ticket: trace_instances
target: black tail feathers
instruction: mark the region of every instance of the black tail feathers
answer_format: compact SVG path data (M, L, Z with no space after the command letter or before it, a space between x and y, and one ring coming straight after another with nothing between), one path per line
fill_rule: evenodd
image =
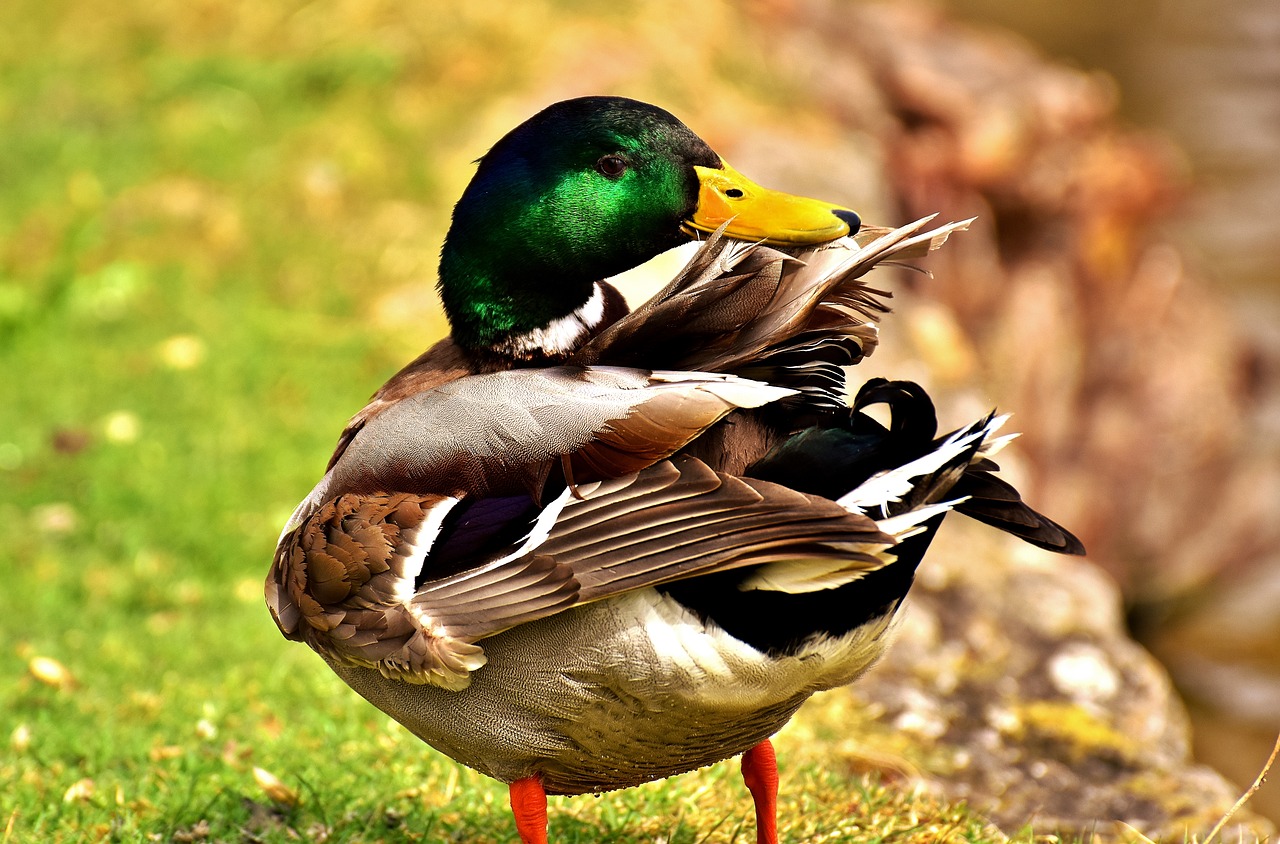
M937 449L955 435L982 429L991 417L961 431L937 436L936 412L931 398L917 383L876 378L864 383L850 409L826 416L822 423L805 428L783 442L748 470L750 476L783 484L803 492L836 499L878 474L896 469ZM1042 548L1059 553L1079 555L1086 552L1081 542L1065 528L1026 505L1015 488L995 475L999 466L979 453L977 443L939 470L922 475L904 501L891 508L898 511L941 500L964 498L953 509ZM891 415L888 428L861 411L875 404L888 405Z
M1033 545L1053 552L1074 555L1084 555L1086 551L1080 540L1063 527L1025 504L1016 489L993 474L999 467L989 460L983 459L971 465L952 491L955 496L967 496L953 509L974 519L1014 535Z

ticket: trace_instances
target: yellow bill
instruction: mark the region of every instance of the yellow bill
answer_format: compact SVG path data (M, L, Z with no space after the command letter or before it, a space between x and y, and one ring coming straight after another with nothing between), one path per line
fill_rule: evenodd
M694 214L684 224L687 231L711 233L727 222L726 235L735 239L779 245L797 245L827 242L856 232L860 224L858 215L851 210L834 204L771 190L754 183L723 161L723 169L694 166L700 181L699 201Z

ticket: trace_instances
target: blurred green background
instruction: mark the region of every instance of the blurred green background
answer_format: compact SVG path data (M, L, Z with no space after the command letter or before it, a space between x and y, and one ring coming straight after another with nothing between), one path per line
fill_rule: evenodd
M437 249L474 159L505 130L554 99L585 93L614 92L657 102L682 116L728 156L746 127L798 121L823 137L822 115L806 108L814 94L786 63L751 46L770 34L751 18L787 19L790 3L731 4L563 2L436 4L362 0L230 4L213 0L129 0L108 6L63 0L7 0L0 14L0 518L8 530L0 554L6 609L0 620L0 726L4 840L73 840L83 827L101 839L167 833L217 810L270 836L280 832L240 799L253 766L298 774L316 802L349 791L357 803L315 808L318 823L349 817L395 839L364 772L333 765L334 748L369 753L360 740L372 728L381 745L368 754L403 760L394 785L460 775L385 728L300 647L284 645L262 605L261 584L280 525L320 474L340 426L383 379L444 331L433 288ZM1176 134L1206 175L1175 229L1222 283L1263 304L1274 292L1279 212L1260 223L1258 184L1274 184L1277 136L1205 129L1199 115L1222 91L1185 82L1199 75L1235 91L1230 74L1187 73L1189 1L1020 5L955 1L959 14L1018 25L1058 54L1115 72L1128 115ZM1263 3L1238 0L1239 15L1213 14L1199 24L1204 45L1226 43ZM1280 81L1272 49L1263 105L1274 120ZM1252 173L1233 144L1266 150L1267 165ZM50 657L68 673L40 678L31 660ZM469 841L505 834L462 820ZM486 806L502 794L466 778ZM1224 219L1221 205L1234 189L1241 213ZM587 823L584 841L613 820ZM881 198L870 188L859 201L874 208Z

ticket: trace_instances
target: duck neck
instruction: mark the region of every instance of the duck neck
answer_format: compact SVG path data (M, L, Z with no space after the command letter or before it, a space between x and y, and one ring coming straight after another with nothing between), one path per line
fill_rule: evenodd
M564 272L538 268L536 260L530 260L521 268L496 273L491 255L484 272L446 245L441 258L440 291L455 342L474 355L516 362L552 362L565 359L584 343L628 311L624 298L610 284L585 278L566 278Z
M592 293L585 303L568 314L554 318L542 325L526 330L513 332L488 345L485 350L500 357L516 360L557 360L568 356L606 325L608 297L605 289L613 290L603 282L597 282L592 285Z
M441 253L439 288L455 342L473 354L522 361L553 361L565 358L595 334L627 312L626 302L614 288L599 279L639 261L625 258L620 262L559 248L536 230L523 232L517 225L496 232L461 215L466 211L460 206Z

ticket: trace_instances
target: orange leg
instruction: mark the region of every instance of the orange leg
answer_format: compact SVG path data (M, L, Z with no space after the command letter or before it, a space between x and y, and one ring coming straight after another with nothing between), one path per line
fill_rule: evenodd
M775 752L769 740L765 740L742 755L742 770L744 782L752 795L756 811L757 831L757 844L778 844L777 819L777 798L779 782Z
M515 818L516 828L522 844L548 844L547 829L548 824L547 797L539 777L535 775L511 783L509 787L511 807Z

